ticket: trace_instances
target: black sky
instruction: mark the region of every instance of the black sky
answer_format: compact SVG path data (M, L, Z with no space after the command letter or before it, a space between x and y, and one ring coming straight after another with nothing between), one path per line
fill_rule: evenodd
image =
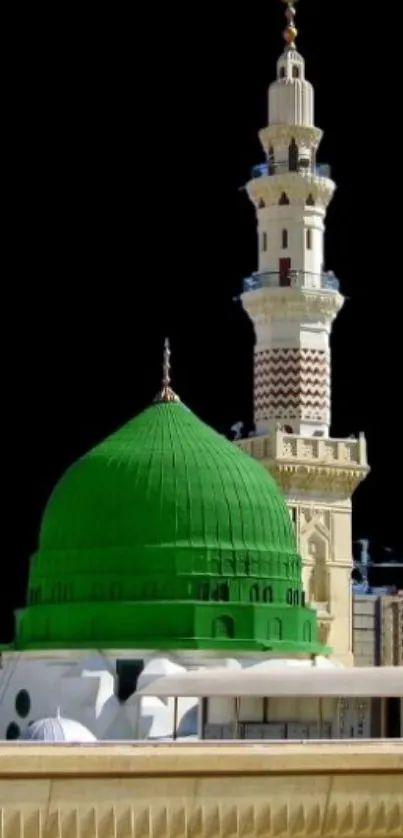
M236 298L243 277L256 268L255 219L242 189L252 165L263 160L256 132L266 123L267 88L275 74L275 62L282 49L283 6L276 0L220 11L197 4L180 11L172 8L131 11L99 6L91 13L54 9L40 20L37 8L29 19L19 11L9 38L8 98L3 117L6 222L3 231L8 266L3 272L3 390L5 473L1 626L4 641L12 636L12 609L23 604L29 555L34 550L42 510L56 479L75 458L149 403L159 384L163 336L171 334L175 389L199 415L224 433L236 419L251 423L253 331ZM396 107L388 104L400 96L393 51L378 44L389 23L385 15L336 0L304 0L298 5L299 48L305 56L307 76L316 88L316 122L325 132L319 159L330 164L338 189L327 219L327 268L334 270L348 299L333 331L333 434L338 437L365 430L373 473L354 497L354 537L366 535L398 549L403 547L400 517L401 413L400 217Z

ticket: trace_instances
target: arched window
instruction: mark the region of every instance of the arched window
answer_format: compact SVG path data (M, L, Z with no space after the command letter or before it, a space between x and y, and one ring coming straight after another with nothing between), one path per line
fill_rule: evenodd
M275 618L269 622L268 631L269 639L274 640L282 640L282 622L279 618Z
M268 233L264 232L262 234L262 251L265 252L267 251L267 234Z
M258 587L257 585L253 585L250 590L250 600L253 602L257 602L259 598L259 592Z
M213 637L220 638L234 638L234 621L232 617L226 616L222 616L214 621L212 629L213 629Z
M289 145L288 155L289 161L289 171L294 172L298 171L298 156L299 156L297 143L293 137Z
M306 205L309 206L315 206L315 201L313 197L312 193L310 193L306 201Z
M293 603L293 591L292 589L288 589L287 592L287 604L292 605Z
M200 587L200 599L206 601L210 600L209 599L209 583L207 582L203 582Z
M312 248L312 229L310 228L309 227L306 231L306 246L308 250L311 250Z
M228 601L229 599L229 587L227 583L223 583L218 586L218 600L221 601Z
M299 78L300 76L300 70L298 66L296 65L295 64L292 68L292 77L295 78Z
M265 203L263 199L261 197L258 202L258 208L260 209L265 207Z
M286 74L286 72L285 67L281 67L280 70L279 75L280 79L281 79L285 78Z
M269 586L265 588L264 593L264 601L267 603L271 603L273 600L273 591L271 586Z
M282 232L282 249L287 249L288 247L288 231L285 229L283 229Z
M286 193L284 192L282 192L279 201L279 205L283 206L285 205L289 205L290 202L288 197Z
M297 590L295 591L294 592L294 603L295 605L299 605L299 591Z

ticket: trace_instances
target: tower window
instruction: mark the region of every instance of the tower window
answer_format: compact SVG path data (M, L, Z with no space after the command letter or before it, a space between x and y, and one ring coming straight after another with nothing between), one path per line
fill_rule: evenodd
M294 65L292 69L292 77L295 78L299 78L300 76L300 71L298 66Z
M282 232L282 249L287 249L288 247L288 231L285 229L283 229Z
M312 248L312 231L309 227L306 231L306 246L308 250L311 250Z
M309 206L315 206L315 201L313 197L312 193L310 193L306 201L306 205Z
M280 79L281 79L285 78L286 74L285 67L281 67L280 70L279 75Z
M267 233L265 232L263 232L262 237L262 251L266 252L267 250Z
M297 143L293 137L289 145L288 153L289 171L294 172L298 171L298 165L299 153Z
M290 202L288 197L286 193L284 192L282 192L282 193L279 200L279 205L289 205Z

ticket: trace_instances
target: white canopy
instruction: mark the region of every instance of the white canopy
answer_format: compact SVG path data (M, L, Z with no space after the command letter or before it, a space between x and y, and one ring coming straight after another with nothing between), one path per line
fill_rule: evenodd
M252 667L239 670L218 668L192 670L160 677L154 680L138 691L137 695L145 695L179 697L274 697L298 696L371 697L403 697L403 667L375 667L322 669L314 667L306 668L271 668L264 670Z

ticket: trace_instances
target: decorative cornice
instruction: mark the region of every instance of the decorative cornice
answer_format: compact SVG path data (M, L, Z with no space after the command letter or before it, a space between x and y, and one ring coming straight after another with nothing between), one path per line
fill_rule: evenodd
M344 302L344 298L338 291L330 290L317 290L305 289L264 287L243 293L241 297L244 308L253 320L257 323L271 322L274 318L293 320L299 320L303 318L309 320L322 320L326 325L330 325L336 317Z
M263 463L268 469L273 477L285 492L294 491L315 491L325 494L340 494L351 496L359 484L364 480L368 473L369 468L357 468L330 466L309 465L292 463L279 463L268 461Z
M247 185L247 189L250 200L258 207L262 200L266 206L278 206L282 193L286 193L292 206L298 205L302 208L306 206L308 195L312 195L316 205L316 213L319 209L324 213L332 198L336 187L333 181L310 172L286 172L279 174L263 176L251 180Z
M272 743L240 743L213 745L143 745L47 746L4 745L0 747L0 838L160 838L201 838L206 835L221 838L281 838L353 838L399 838L403 821L402 779L403 767L403 743L379 741L372 742Z
M323 136L323 131L315 126L272 124L265 127L259 131L259 139L266 153L270 145L281 144L288 144L293 137L298 145L299 144L315 149L319 146Z
M266 436L259 436L237 441L236 444L264 465L285 492L293 490L302 491L319 491L324 493L350 495L369 473L365 437L349 440L340 440L323 437L306 437L285 433L273 423L276 430Z

